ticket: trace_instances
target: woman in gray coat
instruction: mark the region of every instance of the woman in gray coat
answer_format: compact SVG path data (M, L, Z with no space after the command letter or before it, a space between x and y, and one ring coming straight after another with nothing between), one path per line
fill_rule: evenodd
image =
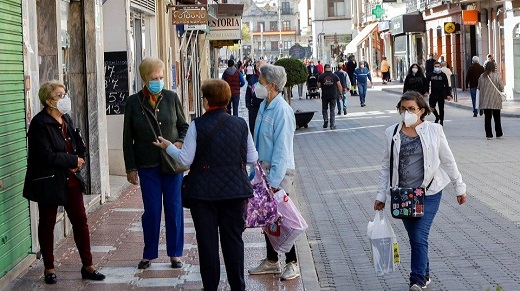
M479 104L480 114L485 116L485 130L487 139L489 140L493 138L493 134L491 126L491 120L493 117L495 124L495 129L496 137L499 138L503 135L501 124L500 111L502 108L502 99L500 94L504 89L500 75L495 72L495 62L487 62L485 66L485 72L479 77L477 89L479 89Z

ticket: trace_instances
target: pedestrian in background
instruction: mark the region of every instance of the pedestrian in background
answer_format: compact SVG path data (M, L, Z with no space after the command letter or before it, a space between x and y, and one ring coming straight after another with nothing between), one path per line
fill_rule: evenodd
M491 124L492 119L494 119L495 127L495 133L497 138L501 138L503 135L501 124L501 118L502 100L500 92L503 92L504 88L500 75L495 72L495 62L489 61L486 64L484 73L479 76L477 88L480 92L479 99L479 108L482 115L483 111L485 122L485 131L487 139L489 140L493 138L493 134Z
M449 92L448 90L448 96L452 97L452 88L451 77L453 74L451 70L447 64L448 63L444 61L439 63L441 63L441 71L447 76Z
M259 84L254 88L257 98L265 99L261 104L255 126L255 145L258 152L258 159L267 176L268 182L275 192L282 188L288 194L294 194L294 183L295 167L293 145L294 135L296 124L294 113L292 109L284 99L281 93L287 81L287 76L284 67L266 64L260 67L260 75ZM285 254L286 267L282 270L278 261L278 254L273 248L266 233L264 235L266 243L267 257L261 261L260 265L247 271L252 275L263 274L280 274L280 280L291 280L300 276L294 244L289 252Z
M347 73L351 82L352 87L350 91L351 96L358 96L357 87L356 88L357 82L354 73L357 67L357 63L353 54L348 57L348 61L346 65L347 71Z
M484 62L483 67L485 68L488 62L492 62L495 63L495 59L494 59L493 55L489 54L488 53L486 61ZM495 65L495 70L496 68L496 63Z
M386 202L390 199L390 187L398 187L413 188L430 186L426 189L424 204L424 216L419 219L403 219L402 221L408 234L411 251L410 291L419 291L426 287L431 281L428 251L428 238L432 223L441 202L442 191L450 182L454 185L458 203L463 205L466 200L466 185L463 181L443 130L442 126L428 122L424 117L430 113L429 107L421 94L411 91L403 94L397 107L403 121L387 128L385 132L385 145L381 171L379 177L379 187L374 205L374 210L383 210ZM393 167L394 177L390 178L390 167ZM393 165L390 165L390 155L393 151ZM394 148L389 147L394 139Z
M444 114L444 107L445 99L449 99L451 96L451 89L448 84L448 79L446 75L442 71L440 62L435 62L434 67L433 73L427 78L427 85L430 85L429 104L431 109L436 118L434 123L439 123L443 126ZM439 108L438 112L436 109L437 103Z
M354 71L354 78L356 81L357 87L359 91L359 95L361 107L365 107L366 105L365 101L366 103L367 83L367 79L368 81L369 79L371 87L373 85L371 75L369 69L365 67L365 63L364 61L360 61L359 63L359 67Z
M183 146L179 149L166 139L161 138L153 144L163 149L172 157L183 165L190 166L189 179L187 180L184 199L190 200L190 210L195 227L201 274L204 290L217 291L220 280L219 237L228 280L231 290L245 290L244 269L244 243L242 237L244 229L244 214L248 198L253 197L253 190L246 171L246 163L256 163L258 156L251 134L244 119L229 115L225 110L231 96L231 90L226 82L216 79L210 79L203 82L201 89L203 96L203 105L206 111L202 116L193 120L190 125Z
M125 104L123 138L123 150L128 182L137 185L139 180L141 188L144 210L142 217L142 223L144 242L143 258L138 264L138 269L148 269L151 265L151 260L158 258L158 252L161 222L161 213L164 205L166 236L166 248L167 254L170 258L172 268L182 268L181 260L184 243L184 230L183 211L180 192L183 173L170 174L161 172L161 164L160 149L154 147L152 143L160 133L164 138L174 141L175 146L181 147L187 131L188 127L180 100L175 92L164 89L164 64L159 58L145 58L138 67L144 86L139 92L128 97ZM155 126L152 130L150 122Z
M227 106L227 111L230 115L231 113L235 116L238 116L238 110L239 106L240 96L241 87L245 85L245 81L243 76L240 70L236 68L233 60L228 60L228 67L222 75L222 79L226 81L229 85L231 89L232 95L230 102ZM231 108L233 109L231 112Z
M260 72L259 68L266 63L262 60L255 63L255 71L253 75L251 75L249 79L245 97L246 106L248 110L248 116L249 126L251 134L253 134L255 126L256 119L260 105L263 99L257 98L255 92L255 87L259 80Z
M318 88L321 88L322 94L322 112L324 121L323 128L327 128L330 120L330 124L330 129L336 129L335 120L335 113L336 101L342 93L342 86L339 78L336 74L332 73L332 70L330 64L326 64L324 68L325 72L318 77ZM329 108L330 110L330 119L329 118Z
M428 59L425 63L425 73L426 77L430 77L428 76L433 73L434 67L434 65L436 61L434 57L433 53L430 53Z
M479 78L484 71L485 71L484 67L479 64L479 57L477 56L473 56L472 61L472 63L468 69L468 72L466 76L466 85L470 90L471 97L472 101L473 113L473 117L477 117L478 111L477 107L478 105L476 102L476 96Z
M342 70L343 64L344 63L340 63L336 71L334 72L338 77L340 81L342 87L342 91L339 95L337 99L338 116L339 115L341 115L341 109L343 109L343 112L345 116L347 113L347 106L348 100L347 102L346 94L350 89L350 85L351 83L347 73L346 72ZM343 106L341 106L341 101L343 102Z
M246 75L246 81L249 81L249 79L254 73L254 67L251 60L248 60L246 64L246 69L245 67Z
M72 225L73 237L82 262L81 274L83 279L98 280L104 280L105 276L97 271L93 264L92 259L89 228L84 205L83 194L85 190L85 183L80 172L85 163L86 155L86 147L78 129L74 125L68 113L71 111L71 100L66 92L65 86L57 81L44 82L40 87L38 96L43 108L31 121L28 132L28 154L27 169L23 191L23 196L27 199L37 203L39 219L38 228L38 239L44 264L44 280L48 285L57 283L54 262L54 231L58 207L62 205Z
M390 82L390 67L388 63L387 58L383 56L382 59L381 64L382 82L383 80L382 84L387 84L387 82Z
M319 74L323 74L324 72L324 67L320 60L317 61L317 66L318 72Z
M426 78L421 67L416 63L415 63L410 66L407 76L405 78L403 89L403 93L410 91L414 91L418 92L422 95L425 95L427 93L428 89L427 79Z

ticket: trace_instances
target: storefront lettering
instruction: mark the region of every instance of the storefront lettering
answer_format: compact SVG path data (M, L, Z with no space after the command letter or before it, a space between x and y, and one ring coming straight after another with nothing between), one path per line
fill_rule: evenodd
M241 25L241 21L240 17L229 17L227 18L221 18L216 20L212 20L208 22L208 24L212 30L224 30L235 29L239 29Z
M206 10L176 10L178 11L174 11L172 18L172 24L206 24L207 20L207 14Z

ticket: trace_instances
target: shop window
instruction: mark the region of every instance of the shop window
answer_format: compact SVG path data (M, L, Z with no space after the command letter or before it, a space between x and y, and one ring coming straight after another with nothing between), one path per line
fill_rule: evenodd
M341 17L345 16L345 4L344 0L327 0L328 14L329 17Z

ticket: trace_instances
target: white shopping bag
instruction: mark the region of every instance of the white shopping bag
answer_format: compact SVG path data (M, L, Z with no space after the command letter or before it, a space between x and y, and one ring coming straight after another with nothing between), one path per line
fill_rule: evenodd
M377 276L388 274L396 270L397 266L400 261L399 250L395 234L383 211L376 211L374 221L369 221L367 228L367 234L369 238L371 246L372 257L375 271Z
M476 96L475 107L478 111L479 108L479 105L480 91L478 88L476 91Z

